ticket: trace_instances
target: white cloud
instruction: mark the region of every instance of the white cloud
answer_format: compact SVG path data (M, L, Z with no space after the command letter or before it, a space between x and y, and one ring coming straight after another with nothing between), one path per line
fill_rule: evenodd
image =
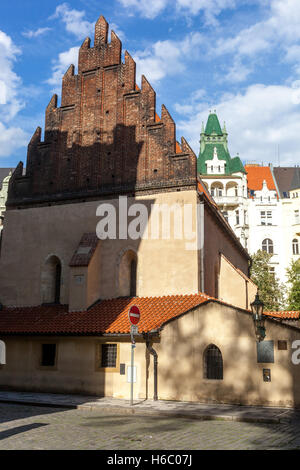
M10 126L5 126L0 120L0 157L7 157L13 154L14 151L28 144L28 134L24 130L19 127Z
M181 41L173 41L169 40L155 42L153 46L143 51L138 51L134 54L134 58L137 64L137 76L139 80L141 74L145 75L150 82L156 82L168 75L172 76L184 71L186 67L185 62L191 59L195 59L197 55L197 48L203 41L202 35L196 32L188 35Z
M15 124L16 117L19 111L24 107L24 103L20 96L21 80L19 76L13 70L14 63L17 57L22 52L15 45L9 36L0 30L0 156L8 156L16 149L25 145L27 136L25 132Z
M29 39L34 38L35 38L44 34L51 30L51 28L47 27L43 28L39 28L36 30L31 30L23 32L22 33L23 36L29 38Z
M67 31L75 35L78 39L82 39L91 34L94 29L95 23L88 21L84 19L85 15L85 11L81 11L69 8L71 7L66 3L57 6L55 13L49 18L51 19L60 18L65 25Z
M119 0L122 6L129 9L129 16L133 15L134 11L138 12L142 16L146 18L152 19L162 12L168 4L169 0L151 0L153 1L145 0Z
M270 162L277 164L277 149L280 145L281 165L294 165L299 163L300 135L300 80L289 86L269 86L257 84L249 87L245 92L234 95L224 95L219 102L212 105L216 111L222 126L224 119L229 135L229 148L233 158L238 151L242 159L247 161ZM199 154L199 137L202 121L206 122L211 107L202 101L197 101L192 104L193 110L189 109L189 117L178 122L177 128L189 141L195 152ZM180 110L177 104L176 111ZM191 105L189 101L186 105Z
M147 18L152 19L158 16L165 8L169 6L176 9L179 14L185 13L192 16L196 15L203 11L205 16L206 22L209 24L216 24L216 17L224 10L230 8L235 8L238 0L162 0L153 0L150 2L147 0L119 0L123 7L127 8L129 10L128 14L131 16L136 12L141 16Z
M54 93L60 94L61 88L62 78L65 73L71 64L77 66L78 62L78 57L79 47L72 47L67 51L60 53L57 60L54 63L52 69L52 75L47 81L47 83L54 87L52 90Z

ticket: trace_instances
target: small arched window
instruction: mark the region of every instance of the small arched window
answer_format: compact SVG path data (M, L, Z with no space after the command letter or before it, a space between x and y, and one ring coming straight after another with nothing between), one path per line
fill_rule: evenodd
M274 248L273 241L270 239L264 239L262 243L262 250L268 252L266 253L273 254L274 252Z
M137 262L138 264L136 253L129 249L123 254L119 264L118 277L119 292L119 296L124 297L135 297L137 294Z
M6 363L6 347L5 343L1 340L0 341L0 365L5 365Z
M223 361L221 352L219 348L211 343L206 349L204 353L204 378L208 379L217 380L223 380Z
M299 253L299 244L297 239L293 239L292 243L293 255L298 255Z

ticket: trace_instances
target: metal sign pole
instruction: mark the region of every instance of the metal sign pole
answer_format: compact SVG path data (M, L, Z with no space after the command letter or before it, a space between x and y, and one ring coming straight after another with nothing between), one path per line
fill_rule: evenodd
M133 391L134 373L134 350L135 346L134 335L134 328L132 325L131 330L131 342L132 340L131 349L131 392L130 405L133 406Z
M128 315L129 320L131 324L131 328L130 332L131 336L131 367L130 380L131 384L130 399L130 405L133 406L133 394L134 374L134 349L136 346L134 338L134 334L138 334L138 329L137 325L140 319L140 312L139 308L135 305L132 305L129 310Z
M130 405L133 406L133 380L134 376L133 376L134 358L134 348L135 346L132 342L131 349L131 398Z

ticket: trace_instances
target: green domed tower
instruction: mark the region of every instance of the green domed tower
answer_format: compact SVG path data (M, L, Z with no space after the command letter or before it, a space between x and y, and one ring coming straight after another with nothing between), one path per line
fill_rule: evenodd
M209 115L205 129L202 123L202 130L200 136L200 151L197 164L198 173L202 175L213 174L222 174L229 175L240 172L246 173L243 165L239 157L231 158L228 148L228 132L227 134L225 123L222 130L216 112Z

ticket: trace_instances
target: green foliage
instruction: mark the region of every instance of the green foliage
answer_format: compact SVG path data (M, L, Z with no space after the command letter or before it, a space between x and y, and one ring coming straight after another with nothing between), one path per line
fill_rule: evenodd
M280 283L278 278L274 274L270 272L270 267L269 262L273 255L259 249L252 257L252 264L250 274L251 279L258 287L260 299L264 302L264 311L277 311L284 308L284 299L285 287Z
M291 262L289 268L286 270L288 278L288 283L290 287L288 294L288 310L300 310L300 259Z

